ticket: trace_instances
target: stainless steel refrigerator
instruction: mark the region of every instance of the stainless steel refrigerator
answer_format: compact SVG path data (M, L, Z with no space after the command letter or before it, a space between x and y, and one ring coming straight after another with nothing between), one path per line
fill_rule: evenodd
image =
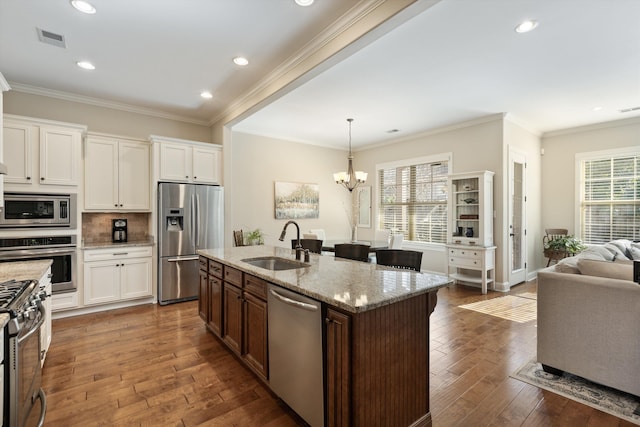
M158 300L161 305L177 302L196 299L199 291L199 267L197 249L224 247L223 187L210 185L167 183L159 183L158 188Z

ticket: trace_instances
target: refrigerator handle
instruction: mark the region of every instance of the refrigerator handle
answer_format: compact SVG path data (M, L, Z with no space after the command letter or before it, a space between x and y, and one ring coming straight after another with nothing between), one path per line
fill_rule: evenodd
M196 218L194 226L195 232L195 236L196 248L200 249L200 220L201 222L200 213L200 201L199 194L195 193L195 202L196 208L195 212L196 214Z
M191 236L191 241L195 241L195 215L196 217L195 210L195 196L191 194L190 206L191 204L190 214L190 218L191 226L189 231Z

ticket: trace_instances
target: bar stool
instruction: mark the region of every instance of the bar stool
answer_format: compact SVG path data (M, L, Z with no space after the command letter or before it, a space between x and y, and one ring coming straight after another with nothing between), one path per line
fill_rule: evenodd
M310 252L317 253L321 253L322 245L323 241L318 239L300 239L300 243L303 249L309 249ZM291 249L295 249L297 243L297 239L291 239Z
M420 271L421 267L421 260L424 252L419 251L405 250L391 249L381 249L376 251L377 264L416 271Z
M370 247L368 245L358 244L345 243L343 244L335 244L335 257L344 258L365 262L369 262L368 256Z

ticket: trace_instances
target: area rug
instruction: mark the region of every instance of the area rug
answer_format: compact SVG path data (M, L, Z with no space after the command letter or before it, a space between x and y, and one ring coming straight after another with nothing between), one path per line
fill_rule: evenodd
M469 304L461 305L458 307L490 315L504 319L520 323L528 322L536 319L536 293L526 293L524 294L517 294L494 298Z
M535 386L563 396L570 399L631 422L640 425L640 398L608 387L591 382L580 377L565 373L561 377L544 372L540 364L533 359L511 375L511 377Z

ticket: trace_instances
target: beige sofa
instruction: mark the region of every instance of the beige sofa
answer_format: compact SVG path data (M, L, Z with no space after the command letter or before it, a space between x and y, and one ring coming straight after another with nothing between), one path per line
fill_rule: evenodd
M640 284L633 282L633 261L629 259L630 251L624 258L619 254L608 257L602 246L596 248L590 247L581 255L545 269L538 273L538 310L537 359L547 372L564 371L610 387L640 396Z

